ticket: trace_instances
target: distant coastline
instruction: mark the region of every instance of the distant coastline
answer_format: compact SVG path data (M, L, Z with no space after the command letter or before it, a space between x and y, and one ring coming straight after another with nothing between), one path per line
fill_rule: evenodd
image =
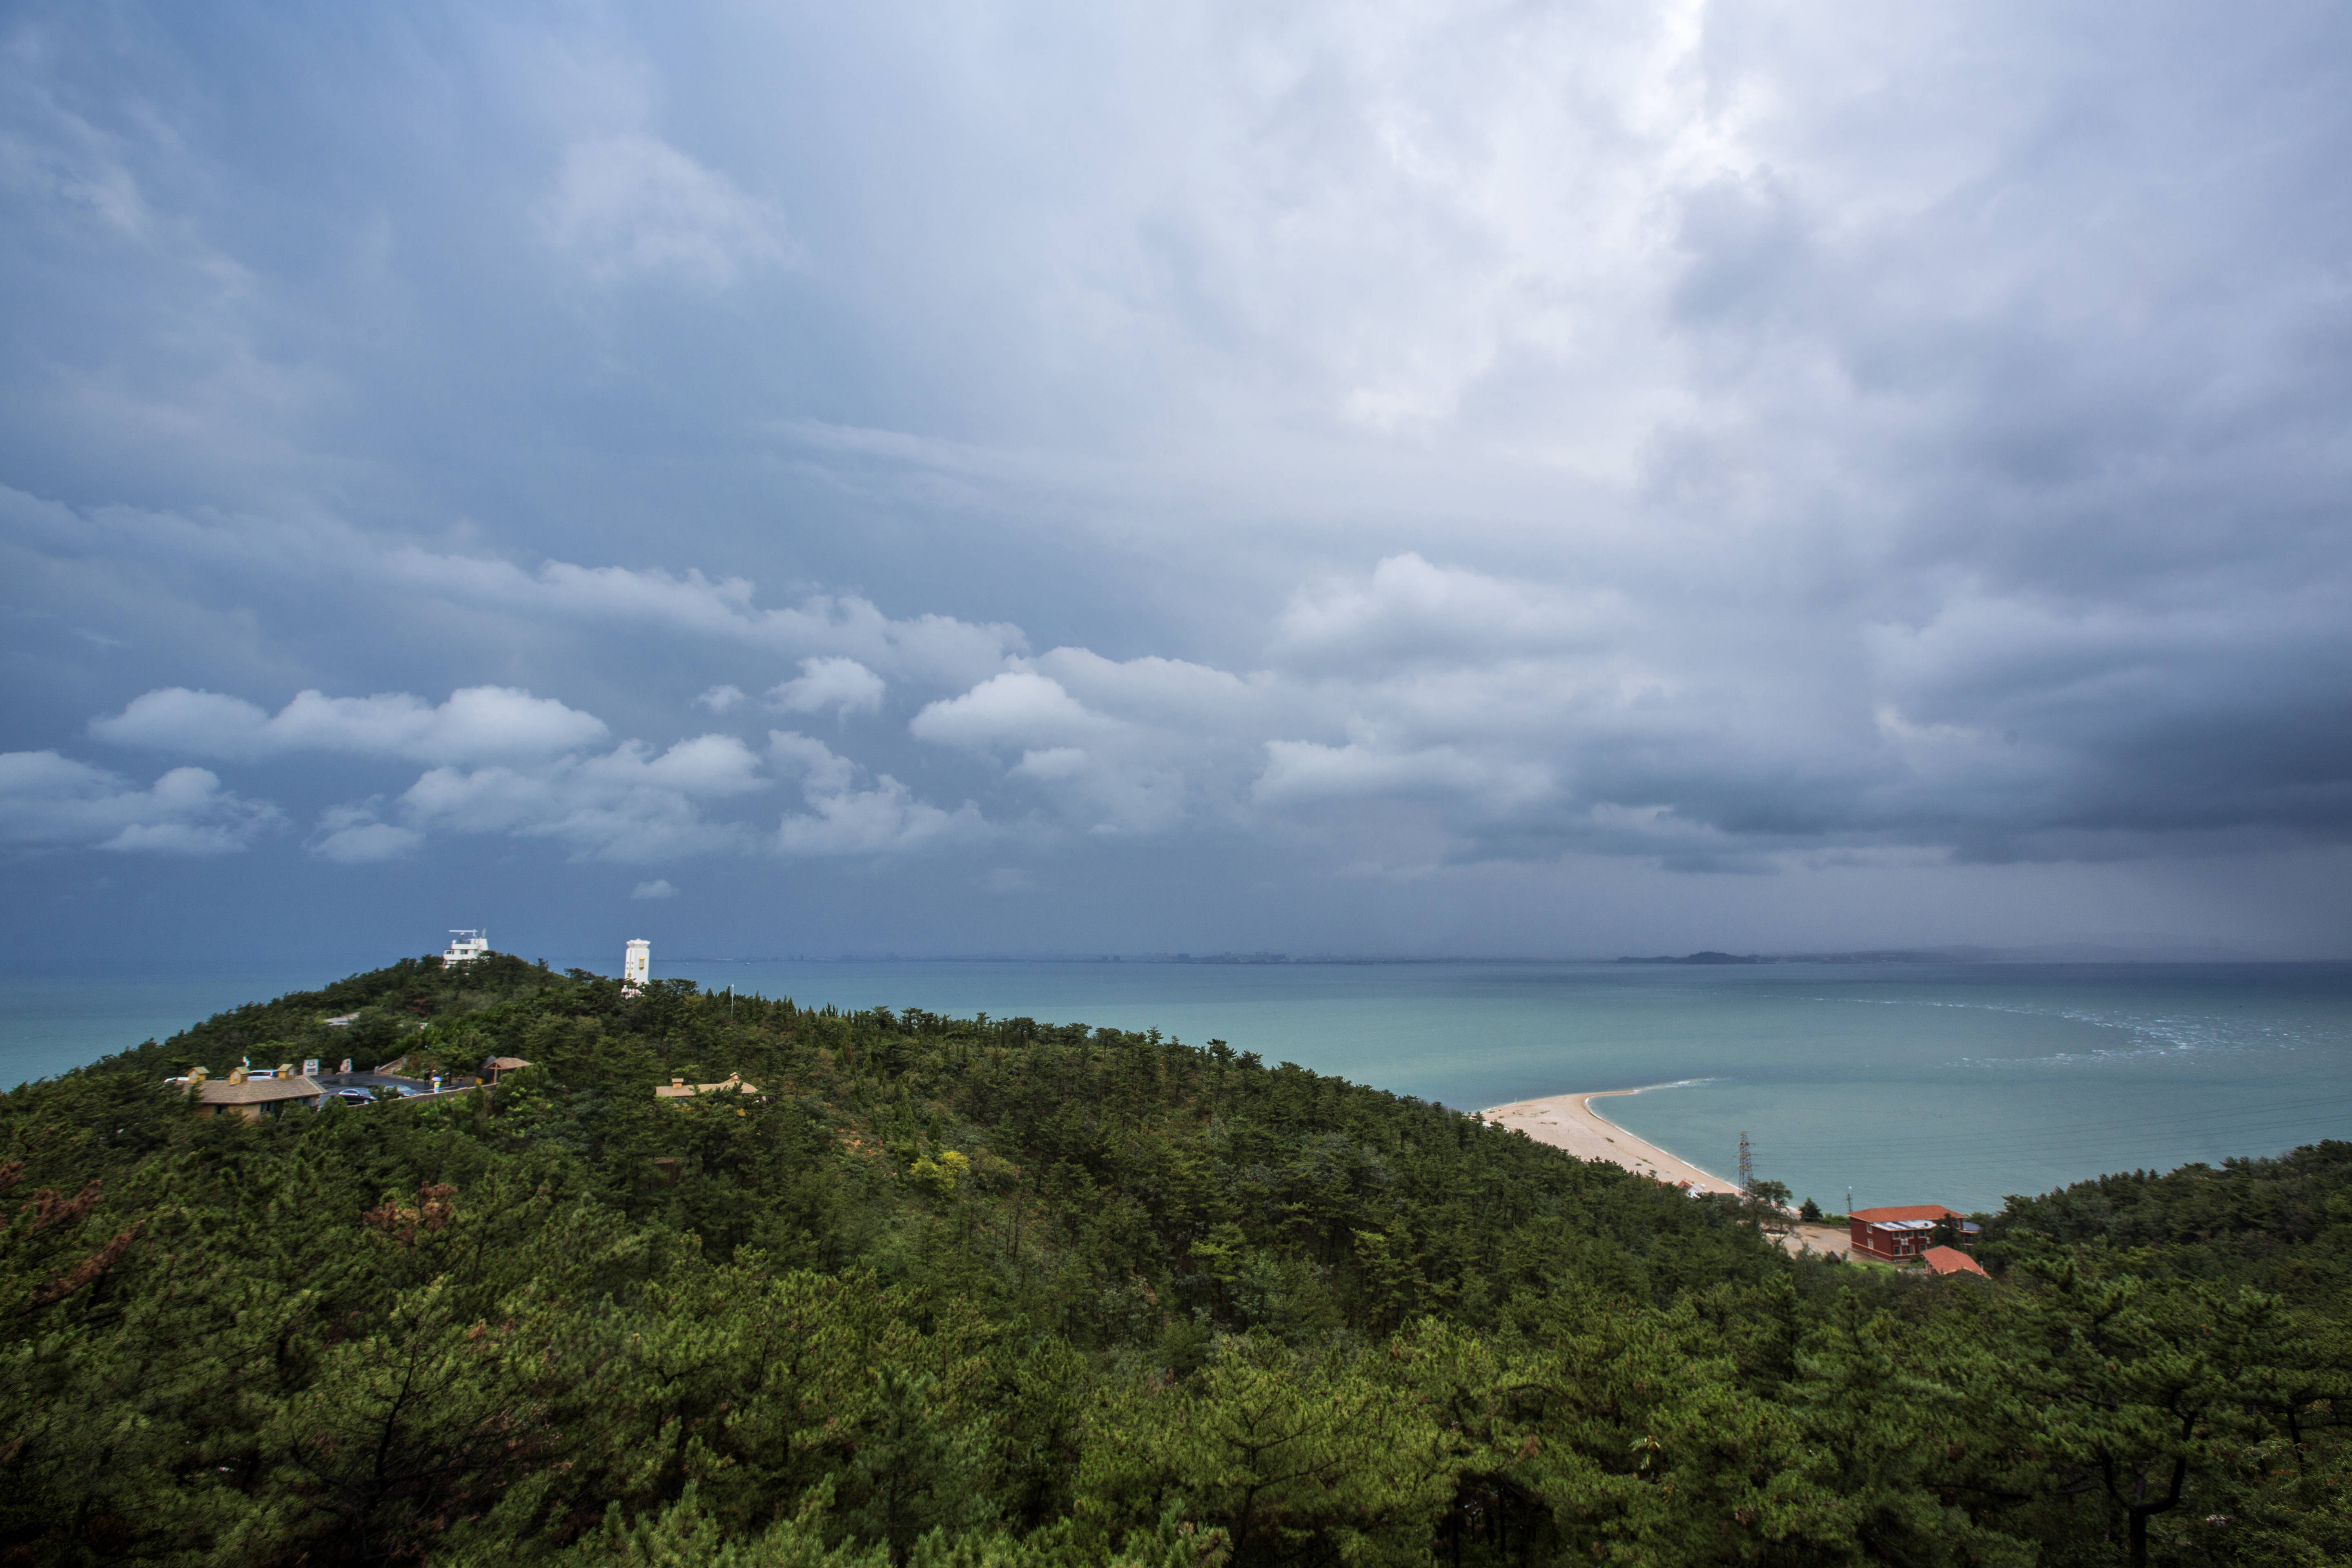
M1295 954L1286 952L992 953L908 954L898 952L734 956L670 955L666 963L717 965L791 963L821 963L1130 964L1243 966L1623 965L1765 965L1786 964L1892 965L2150 964L2193 963L2278 966L2333 965L2352 963L2352 958L2269 957L2219 946L2127 947L2064 942L2035 947L1999 948L1962 944L1948 947L1740 954L1708 949L1680 955L1549 956L1473 954Z
M1748 965L1791 963L1840 964L2036 964L2057 963L2248 963L2310 962L2271 960L2219 946L2123 947L2084 943L2063 943L2016 948L1994 948L1966 944L1937 948L1738 954L1708 949L1683 955L1624 956L1613 960L1620 964Z

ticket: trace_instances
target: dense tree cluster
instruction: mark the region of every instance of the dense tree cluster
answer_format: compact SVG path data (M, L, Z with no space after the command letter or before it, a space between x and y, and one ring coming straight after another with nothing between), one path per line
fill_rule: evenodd
M0 1100L0 1555L14 1563L993 1565L1356 1563L2341 1563L2351 1562L2352 1145L2082 1184L1989 1215L1979 1249L1994 1278L1948 1279L1783 1254L1745 1209L1571 1158L1465 1116L1228 1048L1034 1020L818 1010L662 982L631 998L610 980L495 958L448 973L428 958L236 1012ZM342 1055L462 1070L496 1053L531 1061L490 1094L287 1112L258 1123L201 1118L161 1080L173 1069ZM657 1102L652 1086L733 1075L745 1089Z

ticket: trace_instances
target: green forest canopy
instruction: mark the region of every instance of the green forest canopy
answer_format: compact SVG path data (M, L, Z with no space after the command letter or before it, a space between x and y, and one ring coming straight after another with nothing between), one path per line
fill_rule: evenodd
M2344 1427L2352 1333L2352 1144L2099 1179L1982 1215L1981 1279L1788 1257L1759 1232L1758 1206L1684 1194L1426 1102L1160 1035L877 1009L848 1014L658 982L631 999L611 980L496 956L455 971L428 957L236 1011L0 1100L6 1228L0 1248L0 1552L9 1563L728 1564L1815 1563L2352 1563L2352 1448ZM466 1072L493 1054L530 1060L492 1094L205 1120L162 1080L186 1068L342 1056ZM656 1102L653 1085L735 1073L751 1090Z

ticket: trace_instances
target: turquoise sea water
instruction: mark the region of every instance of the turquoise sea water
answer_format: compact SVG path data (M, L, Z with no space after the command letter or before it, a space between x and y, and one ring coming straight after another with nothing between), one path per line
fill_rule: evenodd
M57 1073L154 1038L163 1038L222 1010L327 984L352 969L288 963L236 964L147 964L127 973L64 970L0 978L0 1089Z
M1238 1048L1465 1109L1570 1090L1666 1086L1605 1104L1612 1120L1706 1169L1728 1175L1746 1131L1757 1170L1832 1206L1937 1200L1970 1209L2108 1171L2271 1152L2326 1137L2352 1137L2352 965L1682 966L1547 963L1182 964L1074 963L662 962L656 973L845 1009L878 1005L1160 1030L1192 1043L1222 1037ZM94 976L0 982L0 1083L51 1073L235 1004L335 977L290 970L239 974L217 970L117 983Z

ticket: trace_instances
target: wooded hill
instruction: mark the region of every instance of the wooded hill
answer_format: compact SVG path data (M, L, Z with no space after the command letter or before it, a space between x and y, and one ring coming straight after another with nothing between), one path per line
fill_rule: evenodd
M632 999L611 980L495 957L451 973L427 958L220 1016L179 1036L0 1097L0 1542L7 1563L989 1565L1365 1563L2351 1563L2352 1144L2082 1184L1990 1215L1978 1251L1995 1277L1943 1279L1782 1255L1737 1200L1700 1200L1444 1110L1232 1050L1071 1024L823 1010L660 983ZM167 1073L341 1055L466 1071L495 1053L530 1060L491 1095L290 1111L259 1123L197 1118ZM653 1086L733 1075L750 1089L657 1103Z

